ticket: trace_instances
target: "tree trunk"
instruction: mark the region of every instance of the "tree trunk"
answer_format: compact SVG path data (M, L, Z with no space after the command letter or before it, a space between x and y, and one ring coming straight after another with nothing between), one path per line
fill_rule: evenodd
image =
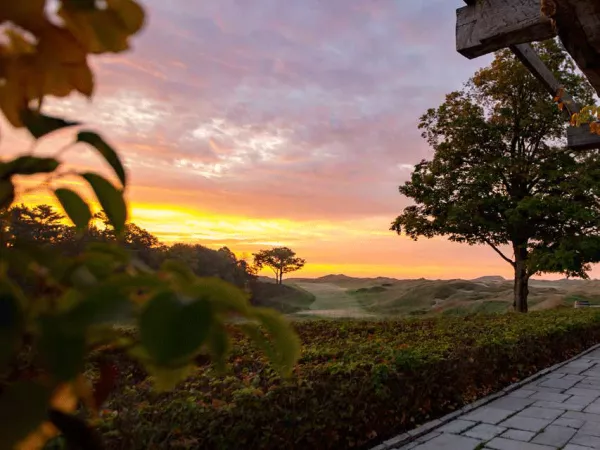
M529 291L528 286L529 276L527 268L527 248L517 248L515 245L514 284L514 299L513 306L516 312L527 312L528 310L527 300Z
M281 285L282 283L283 271L281 271L279 277L279 284Z

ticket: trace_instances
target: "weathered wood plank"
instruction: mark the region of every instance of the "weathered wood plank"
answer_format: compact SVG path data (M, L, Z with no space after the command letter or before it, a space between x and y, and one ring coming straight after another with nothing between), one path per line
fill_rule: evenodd
M553 0L556 7L553 18L556 22L558 33L565 47L600 96L600 0Z
M559 92L561 85L552 72L548 68L530 44L517 44L509 46L511 50L515 55L543 85L551 96L555 97ZM565 107L565 114L570 118L572 114L580 111L580 106L574 100L568 92L563 90L561 97L563 103Z
M482 0L457 9L456 42L457 51L470 59L513 45L548 39L554 37L556 33L549 18L543 16L540 11L540 0Z
M567 134L568 148L575 150L581 150L579 151L594 149L600 149L600 135L590 133L588 125L583 125L579 127L568 127Z

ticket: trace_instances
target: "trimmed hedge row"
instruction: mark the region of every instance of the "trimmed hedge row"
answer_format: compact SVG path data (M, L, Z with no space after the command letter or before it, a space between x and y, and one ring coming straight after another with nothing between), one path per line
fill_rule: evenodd
M600 313L590 310L564 310L519 315L513 314L380 322L338 321L319 321L300 323L295 325L303 343L303 353L292 380L284 381L277 377L257 351L241 336L236 337L236 348L230 359L230 374L218 377L209 365L200 363L195 374L175 391L161 394L152 392L150 385L130 363L120 358L119 367L127 373L126 381L109 402L99 425L109 448L136 449L160 448L253 449L328 449L367 448L419 424L440 416L575 354L600 341Z

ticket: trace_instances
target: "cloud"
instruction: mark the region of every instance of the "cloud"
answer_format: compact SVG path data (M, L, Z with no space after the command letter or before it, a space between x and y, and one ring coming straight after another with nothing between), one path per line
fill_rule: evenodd
M418 117L428 108L440 104L445 93L458 88L487 58L469 62L454 51L455 4L442 0L414 2L383 0L273 0L201 2L148 0L145 4L150 20L130 53L95 59L98 89L92 103L80 98L49 102L50 111L77 118L98 129L121 151L134 180L129 195L134 205L156 204L155 212L182 207L214 215L252 218L252 228L228 218L228 223L201 224L208 231L194 232L194 220L174 231L139 216L165 236L222 242L255 233L260 242L323 240L336 233L348 240L359 239L359 233L344 232L350 222L388 217L380 222L383 242L399 238L387 234L388 223L407 203L396 189L409 175L413 165L431 153L417 129ZM73 156L77 164L99 165L94 153L82 151ZM288 231L271 227L269 223L286 224Z

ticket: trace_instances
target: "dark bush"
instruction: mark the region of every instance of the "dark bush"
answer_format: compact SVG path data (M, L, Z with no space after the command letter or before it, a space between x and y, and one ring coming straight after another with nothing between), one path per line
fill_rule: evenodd
M366 448L422 423L449 412L535 372L572 356L600 340L600 314L591 310L567 310L525 314L510 314L490 316L442 317L431 319L378 322L320 321L297 323L296 328L303 342L303 353L292 380L284 381L277 377L257 351L240 335L230 359L230 374L218 377L209 365L200 363L195 374L174 392L162 394L153 393L147 381L135 383L137 375L110 400L100 426L110 448L131 449L166 448L175 446L209 449L333 449Z

